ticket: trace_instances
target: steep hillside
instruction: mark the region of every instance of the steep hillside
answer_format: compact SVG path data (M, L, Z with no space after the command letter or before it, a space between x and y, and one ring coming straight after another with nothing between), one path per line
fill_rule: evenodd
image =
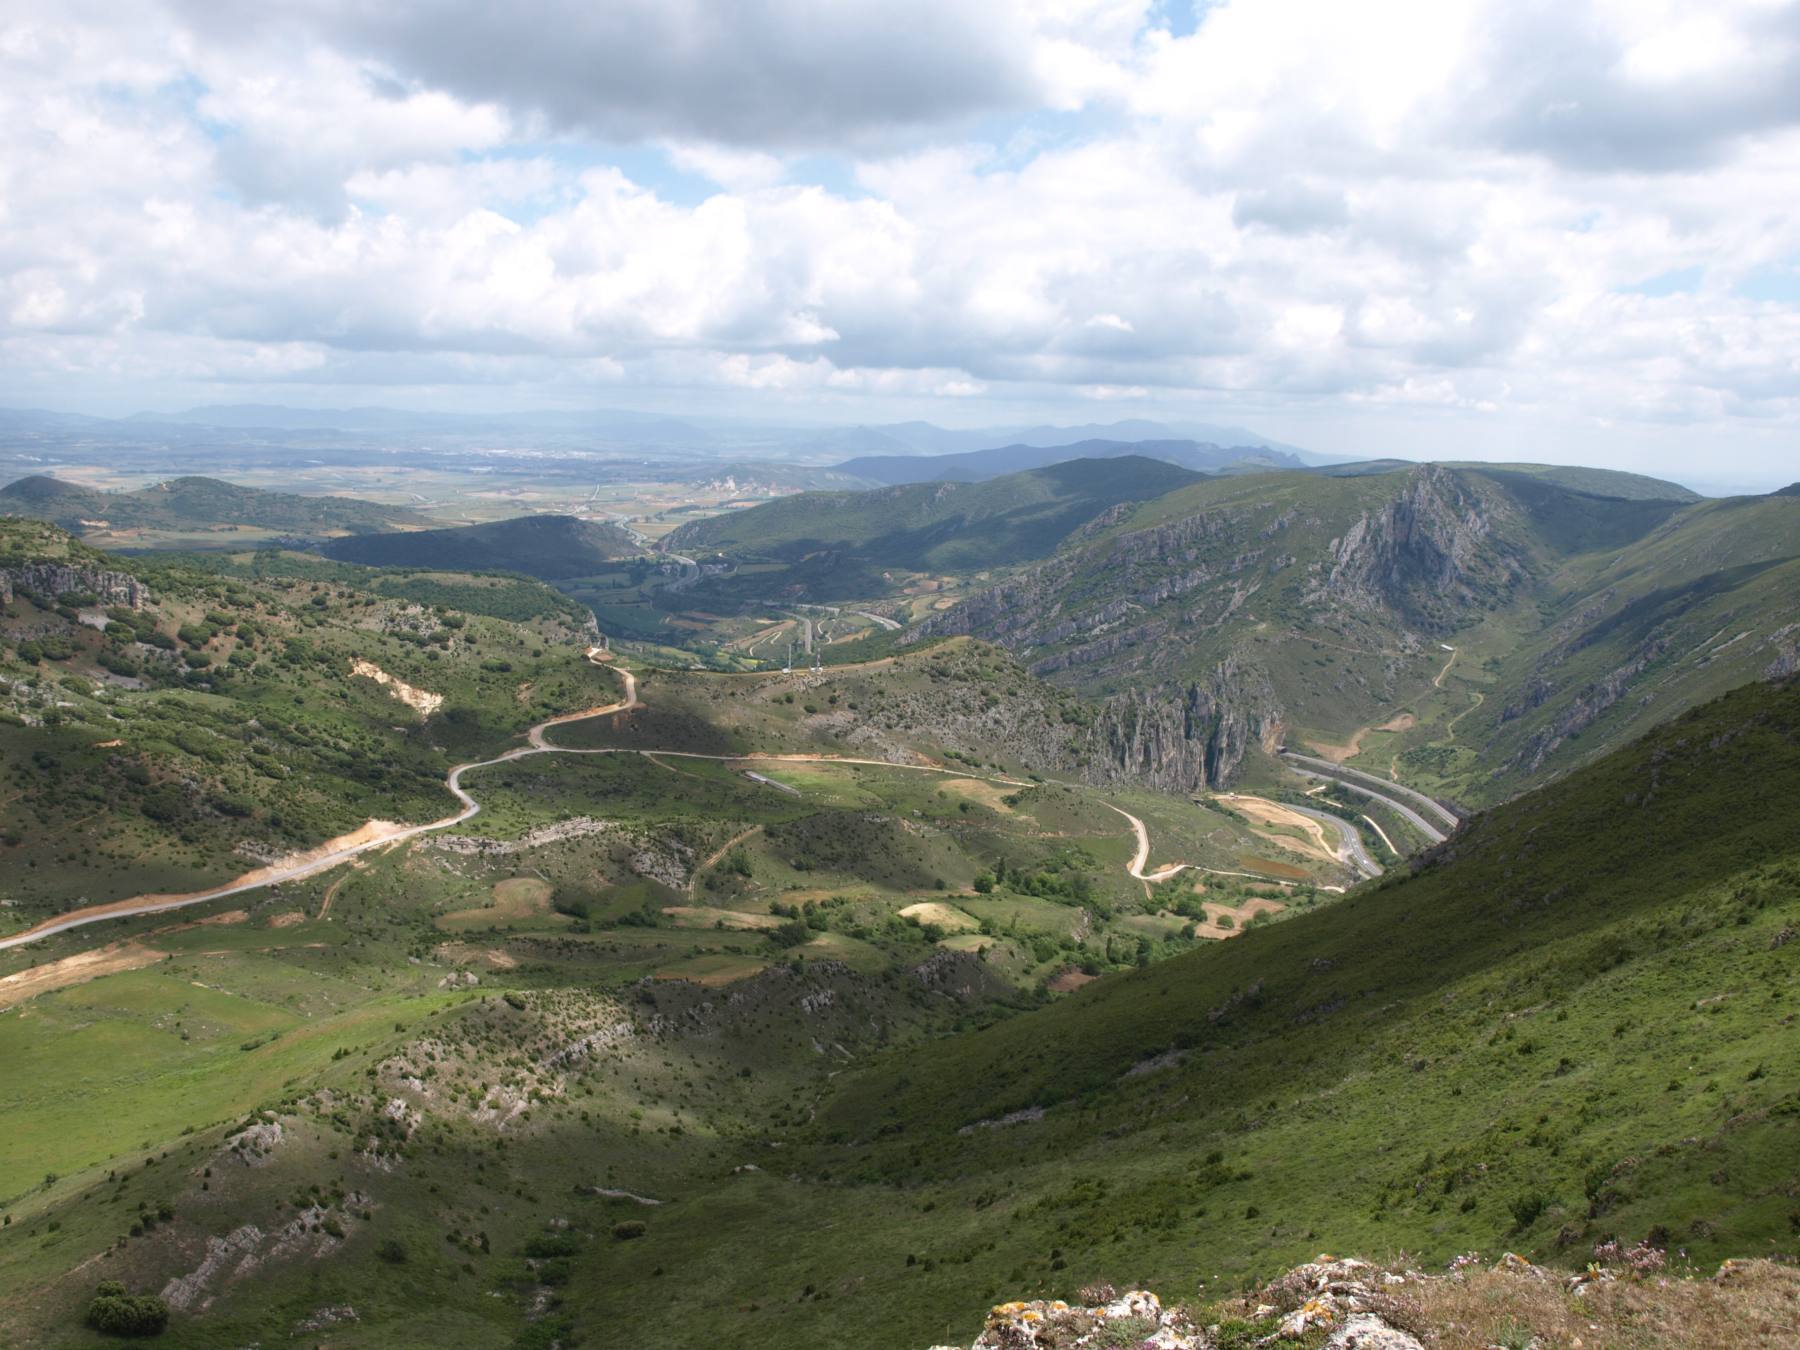
M613 688L582 656L594 629L566 600L545 588L536 606L468 577L370 578L396 590L363 589L332 565L266 569L157 555L123 559L101 554L46 523L0 520L0 765L7 803L0 835L0 935L73 905L224 881L261 862L359 828L372 818L434 820L451 806L442 775L469 748L500 742L532 721Z
M1482 751L1461 756L1465 771L1502 786L1542 781L1684 710L1748 681L1800 671L1800 498L1773 495L1706 502L1677 513L1642 538L1616 551L1573 558L1549 577L1546 588L1557 597L1544 630L1514 652L1496 651L1490 692L1462 723L1461 737ZM1414 757L1426 772L1441 759L1424 752Z
M1189 790L1230 780L1250 756L1288 743L1475 802L1496 800L1575 760L1563 747L1657 660L1670 655L1656 701L1633 720L1615 716L1581 750L1615 746L1655 721L1740 683L1780 660L1796 619L1784 557L1793 551L1792 499L1775 497L1720 503L1600 495L1559 485L1551 474L1431 465L1363 475L1276 474L1208 482L1099 516L1056 555L923 622L915 634L969 633L1005 644L1034 672L1106 699L1095 771ZM1698 648L1743 633L1739 644L1707 663Z
M611 560L637 556L643 549L623 530L614 524L582 520L572 516L542 515L467 526L340 539L327 542L319 550L330 558L369 565L511 571L552 581L602 572Z
M862 492L803 494L683 526L668 537L668 548L681 553L716 551L747 560L768 560L805 568L799 575L822 595L877 594L881 589L880 571L891 568L973 571L1046 556L1070 533L1116 505L1155 497L1197 481L1193 473L1156 460L1132 456L1108 460L1078 460L978 483L917 483Z
M249 488L206 477L181 477L131 492L103 492L41 475L18 480L0 489L0 515L47 520L78 534L105 533L115 537L127 531L205 531L225 533L246 529L312 536L371 533L425 523L427 518L415 512L342 497L314 497Z
M1301 461L1293 455L1253 445L1227 447L1177 439L1137 441L1085 440L1062 446L1012 445L957 454L868 456L853 459L836 466L837 472L889 485L932 482L976 482L1077 459L1104 459L1134 456L1153 459L1198 472L1245 471L1261 468L1301 468Z
M661 1336L667 1346L849 1342L927 1345L1005 1297L1071 1297L1088 1284L1149 1285L1181 1299L1212 1297L1324 1250L1403 1251L1440 1270L1457 1253L1507 1249L1579 1269L1602 1242L1648 1243L1674 1267L1748 1253L1794 1253L1793 1194L1800 1181L1800 1064L1790 1050L1800 898L1800 817L1762 807L1800 791L1800 685L1746 687L1588 769L1481 818L1412 876L1364 889L1335 907L1195 955L1099 982L1067 1000L968 1036L921 1046L839 1078L818 1114L813 1152L786 1156L787 1178L741 1188L735 1179L659 1218L657 1245L616 1263L619 1280L575 1293L570 1304L599 1321L626 1316L635 1278L655 1263L690 1285L690 1306ZM781 1231L779 1257L740 1258ZM803 1283L830 1298L792 1297Z
M659 1347L922 1346L956 1338L1002 1297L1065 1297L1102 1282L1207 1302L1322 1250L1409 1251L1426 1267L1501 1245L1578 1268L1611 1239L1683 1262L1786 1251L1800 1166L1800 1067L1788 1051L1800 891L1800 818L1760 808L1800 790L1800 684L1745 688L1586 770L1480 818L1408 874L1183 956L1148 935L1175 921L1111 885L1130 836L1092 791L1001 778L991 763L1028 729L989 702L1024 677L972 643L952 643L877 667L807 677L648 675L643 709L556 729L574 744L671 751L508 760L480 771L481 814L447 835L365 855L360 867L170 916L119 922L92 951L66 936L7 956L0 1038L10 1148L0 1169L0 1324L26 1344L94 1345L79 1321L104 1280L169 1308L171 1344L224 1348L305 1336L348 1345L514 1347L616 1340ZM1184 853L1235 829L1222 813L1125 797ZM933 703L950 781L879 741L918 703ZM877 763L708 761L704 755L837 742ZM336 582L289 596L331 632L365 597ZM1037 945L1066 970L1065 997L1018 982ZM1031 717L1053 738L1065 715L1049 699ZM1162 899L1199 900L1180 877L1156 884ZM1100 921L1146 934L1118 952ZM290 683L278 691L322 710L330 698ZM142 754L129 719L113 754ZM71 867L59 844L38 869Z

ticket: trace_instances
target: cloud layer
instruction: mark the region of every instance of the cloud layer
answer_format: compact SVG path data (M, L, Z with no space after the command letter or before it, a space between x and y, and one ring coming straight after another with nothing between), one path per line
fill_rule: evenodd
M1178 37L1148 0L823 5L814 0L623 0L498 8L451 0L288 0L249 9L189 1L162 8L17 0L0 20L0 354L10 399L99 387L489 383L563 399L716 388L796 400L832 396L1055 406L1086 398L1313 418L1438 417L1589 429L1677 427L1792 449L1800 395L1800 6L1768 0L1511 2L1227 0Z

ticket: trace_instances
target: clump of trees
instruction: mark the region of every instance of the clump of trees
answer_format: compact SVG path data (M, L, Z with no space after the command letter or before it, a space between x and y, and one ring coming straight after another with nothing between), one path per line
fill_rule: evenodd
M88 1326L105 1334L132 1337L149 1337L159 1335L166 1329L169 1318L169 1309L162 1299L151 1295L132 1295L122 1282L106 1281L99 1284L86 1312L85 1321Z

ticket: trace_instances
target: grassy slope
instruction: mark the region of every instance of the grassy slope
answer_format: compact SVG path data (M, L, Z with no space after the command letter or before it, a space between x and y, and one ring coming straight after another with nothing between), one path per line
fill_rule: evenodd
M321 549L329 558L370 565L510 571L553 580L602 572L611 560L640 554L641 548L617 525L562 516L529 516L475 525L350 538L327 542Z
M675 551L716 550L795 563L821 550L841 554L863 568L970 570L1009 564L1046 555L1072 531L1114 504L1154 497L1194 481L1194 474L1160 461L1130 456L1107 460L1079 460L972 484L918 483L861 492L804 494L683 526L668 539Z
M8 1021L9 1055L45 1055L54 1040L94 1068L117 1061L118 1034L152 1089L114 1083L105 1135L53 1130L63 1099L36 1089L8 1108L32 1148L32 1176L8 1187L18 1219L0 1245L14 1299L0 1314L54 1332L45 1343L89 1345L71 1324L89 1272L58 1274L114 1238L140 1198L178 1214L152 1237L127 1239L105 1268L142 1288L193 1267L210 1236L248 1220L268 1229L314 1184L364 1192L373 1218L348 1205L346 1246L325 1260L274 1261L203 1318L184 1318L180 1343L207 1347L285 1332L317 1307L349 1302L363 1320L332 1334L340 1345L509 1345L539 1285L520 1251L556 1218L573 1223L568 1284L551 1286L552 1314L522 1335L561 1334L559 1317L592 1336L660 1346L760 1346L775 1342L911 1347L950 1337L997 1297L1065 1293L1094 1278L1150 1283L1171 1296L1192 1293L1196 1270L1219 1287L1321 1250L1404 1247L1430 1260L1500 1243L1575 1260L1596 1236L1664 1227L1700 1260L1779 1245L1788 1229L1800 1068L1787 1049L1800 823L1761 808L1800 789L1800 689L1756 686L1478 822L1423 873L1217 947L1103 980L1066 1000L971 1034L943 1037L957 1023L989 1019L919 984L891 957L859 975L816 971L834 997L802 1006L777 972L696 1013L689 986L652 1003L673 1029L573 1074L501 1140L466 1118L444 1087L534 1078L530 1035L543 1012L673 961L694 970L769 959L754 933L433 928L433 915L466 909L515 864L413 850L370 860L339 895L330 924L192 930L155 940L173 945L174 962L71 991ZM1050 802L1029 821L973 818L885 771L803 777L812 806L747 790L741 777L710 772L675 805L613 761L547 761L494 770L486 824L501 836L600 800L624 820L688 809L723 829L730 818L789 822L896 792L887 811L1044 851L1082 818ZM455 1007L435 986L445 936L526 962L483 983L532 993L517 1016L498 1001ZM430 1109L406 1162L387 1171L349 1152L363 1120L400 1090ZM220 1168L216 1120L259 1104L278 1106L290 1141L267 1169ZM421 1099L385 1077L371 1100L365 1071L435 1027L434 1096ZM533 855L555 887L618 862L588 845ZM93 1144L146 1140L153 1157L178 1119L198 1130L146 1168L131 1150L95 1167ZM576 1185L616 1185L671 1201L651 1211L572 1193ZM47 1146L81 1169L47 1189L29 1189ZM1026 1107L1047 1108L1038 1121L961 1135L960 1127ZM376 1241L397 1236L412 1253L398 1270L373 1259ZM946 898L1025 917L1043 902ZM827 933L846 956L899 940ZM644 1218L649 1233L635 1242L607 1238L619 1218ZM776 881L784 846L757 853L753 870ZM280 900L313 913L324 878ZM1145 1074L1126 1070L1172 1049L1188 1057ZM730 909L758 903L729 885L715 900ZM1519 1226L1513 1205L1541 1196L1545 1207ZM492 1253L469 1252L460 1234L492 1237ZM320 1084L338 1093L334 1109L308 1095Z
M1470 800L1493 800L1584 763L1676 714L1763 675L1794 642L1800 615L1800 499L1769 496L1710 501L1679 511L1639 540L1616 550L1570 556L1548 577L1538 609L1541 629L1525 637L1490 626L1453 681L1454 711L1465 712L1449 751L1422 746L1400 756L1402 775L1444 783Z
M495 746L538 718L610 696L616 684L581 656L586 633L552 592L535 618L516 621L463 613L351 587L342 577L232 567L200 568L173 561L108 559L46 525L0 521L0 566L45 558L133 571L152 589L152 605L101 633L52 596L18 597L0 612L0 778L7 804L0 844L8 930L80 901L108 900L151 890L183 890L235 876L252 866L240 843L281 851L311 846L373 818L431 819L451 809L442 774L471 749ZM429 720L416 715L371 680L350 676L356 658L446 700ZM436 583L454 597L467 590L476 604L491 595L475 577Z
M683 1282L682 1306L663 1313L659 1345L757 1345L778 1334L806 1343L920 1344L975 1319L986 1302L1038 1290L1066 1295L1094 1278L1147 1283L1175 1296L1270 1273L1318 1250L1411 1251L1435 1263L1462 1249L1510 1247L1578 1263L1601 1235L1638 1239L1658 1227L1703 1266L1727 1254L1792 1249L1792 1188L1800 1182L1800 1063L1792 1049L1793 928L1800 919L1800 819L1766 807L1800 792L1800 685L1744 688L1584 771L1485 816L1420 876L1369 889L1332 908L1194 955L1101 982L1058 1004L967 1037L910 1050L843 1082L819 1114L820 1141L793 1178L694 1199L576 1302L598 1319L627 1317L652 1262ZM1029 1107L1048 1108L1039 1122L959 1134L959 1127ZM1174 1066L1132 1077L1127 1070L1171 1049L1187 1056ZM829 1303L795 1296L802 1283L827 1291Z
M52 521L81 533L83 520L105 520L112 530L246 527L295 533L369 533L423 523L428 519L417 512L334 496L308 496L249 488L206 477L182 477L126 493L103 492L40 476L20 480L0 490L0 513Z

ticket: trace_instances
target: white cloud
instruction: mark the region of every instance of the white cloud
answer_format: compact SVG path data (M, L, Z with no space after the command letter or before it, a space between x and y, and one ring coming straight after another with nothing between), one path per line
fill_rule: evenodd
M1586 426L1800 427L1800 309L1738 294L1746 277L1800 257L1800 20L1793 5L1633 3L1234 0L1209 8L1191 37L1159 31L1144 0L1037 0L912 6L544 0L534 16L427 0L371 8L326 0L255 10L194 4L132 10L19 1L0 26L0 347L20 382L191 379L721 388L785 399L1196 401L1295 415L1407 408L1527 416ZM1631 294L1647 278L1698 268L1701 280L1683 295Z

